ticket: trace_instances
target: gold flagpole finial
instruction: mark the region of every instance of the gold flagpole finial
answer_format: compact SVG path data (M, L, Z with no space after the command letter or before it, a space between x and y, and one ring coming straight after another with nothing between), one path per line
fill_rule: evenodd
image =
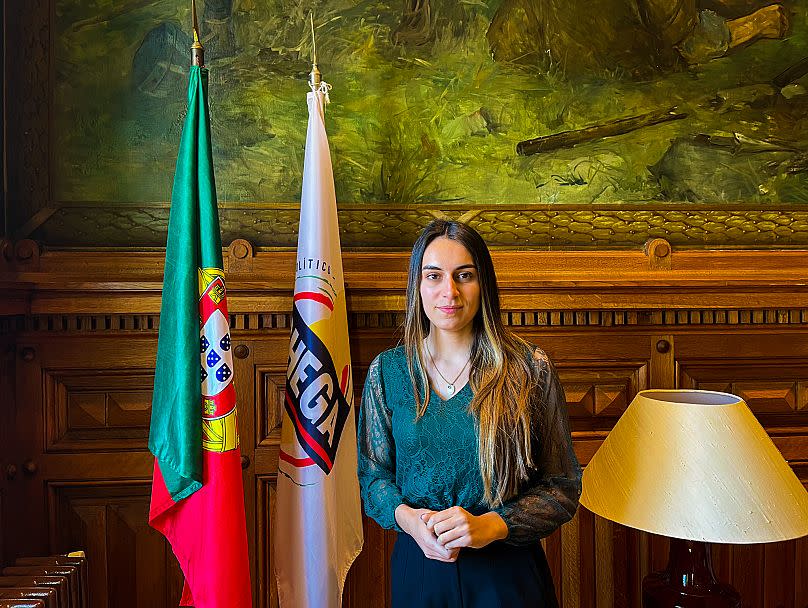
M313 13L310 12L310 18L312 41L312 69L309 76L309 84L313 91L320 87L321 80L321 73L318 68L317 63L315 34L313 22Z
M200 42L198 33L199 31L195 0L192 0L193 39L193 43L191 47L191 62L192 66L204 67L204 49Z

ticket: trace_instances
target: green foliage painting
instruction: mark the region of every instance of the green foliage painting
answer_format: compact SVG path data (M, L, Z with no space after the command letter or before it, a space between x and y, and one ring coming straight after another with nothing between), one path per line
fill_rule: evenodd
M740 203L762 210L808 203L808 4L795 0L778 4L745 0L338 0L202 0L197 4L211 82L210 86L218 192L223 204L294 203L300 195L311 45L308 15L314 14L319 68L332 88L327 118L339 204L402 209L419 205L545 209L572 204L580 209L607 203L642 209L676 202L714 210ZM91 200L109 206L168 201L183 115L190 41L190 0L55 0L53 138L58 153L52 167L54 199L65 206ZM518 143L536 138L536 142L517 155Z

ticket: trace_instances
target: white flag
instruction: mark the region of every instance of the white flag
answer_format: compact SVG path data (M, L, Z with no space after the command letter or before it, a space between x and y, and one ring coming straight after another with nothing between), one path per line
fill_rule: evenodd
M352 373L348 337L346 303L333 176L324 120L324 105L327 84L307 95L309 114L304 166L292 323L279 468L274 552L281 608L339 608L347 571L362 548L363 539L357 470L357 453Z

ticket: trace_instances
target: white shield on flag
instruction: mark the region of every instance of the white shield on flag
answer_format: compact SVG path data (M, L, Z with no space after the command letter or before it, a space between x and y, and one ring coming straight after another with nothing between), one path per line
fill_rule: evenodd
M230 348L229 323L220 310L215 310L205 323L200 332L202 380L202 395L207 396L218 395L232 381L233 371L232 354Z

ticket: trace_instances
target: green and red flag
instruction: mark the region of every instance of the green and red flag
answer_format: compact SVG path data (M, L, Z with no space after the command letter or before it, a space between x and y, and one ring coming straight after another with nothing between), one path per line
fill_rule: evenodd
M149 522L168 539L184 573L185 584L180 605L201 608L248 608L252 607L242 478L228 313L211 145L209 112L207 96L208 70L194 65L190 69L187 111L175 173L168 232L149 447L155 458Z

